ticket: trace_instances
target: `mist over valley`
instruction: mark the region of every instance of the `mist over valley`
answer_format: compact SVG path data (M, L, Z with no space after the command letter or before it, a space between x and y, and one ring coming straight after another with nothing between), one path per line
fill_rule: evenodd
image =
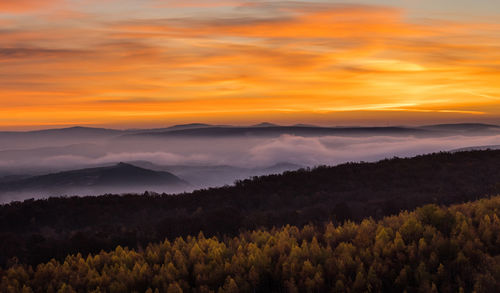
M78 127L22 132L0 132L0 202L5 203L15 200L67 195L96 195L108 193L142 193L146 191L161 193L171 193L188 192L192 190L233 184L236 180L323 165L335 165L347 162L372 161L394 157L407 157L434 152L479 149L495 149L500 143L500 127L486 124L449 124L414 127L322 127L307 125L283 126L267 123L244 127L195 123L156 129L121 130ZM185 183L173 185L159 180L153 184L137 178L137 174L131 172L113 181L101 180L103 169L108 173L124 171L116 166L130 166L156 176L162 172L167 172ZM94 170L93 179L89 180L89 170Z

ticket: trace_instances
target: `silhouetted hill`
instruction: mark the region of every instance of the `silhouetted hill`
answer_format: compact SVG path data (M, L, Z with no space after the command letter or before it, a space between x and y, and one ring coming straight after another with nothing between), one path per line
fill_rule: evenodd
M429 125L418 127L421 129L436 131L447 132L453 132L458 134L475 135L483 134L488 133L500 133L500 126L488 124L474 123L461 123L457 124L445 124Z
M214 125L202 123L190 123L188 124L182 124L159 128L143 129L129 129L128 131L132 133L143 132L162 132L176 130L193 129L198 128L202 128L219 126L221 125Z
M272 229L244 231L234 237L207 237L202 234L181 238L162 240L137 249L118 246L108 251L103 251L90 255L80 253L66 256L62 261L53 260L37 266L29 266L11 261L11 266L0 271L0 292L56 292L57 288L62 292L215 292L223 293L248 292L258 293L331 292L353 293L370 292L399 293L403 292L416 293L459 292L492 293L499 292L500 282L500 196L447 207L426 205L411 212L405 212L376 221L368 218L359 223L346 222L340 225L329 222L322 225L306 225L302 228L288 225ZM75 241L86 240L75 236Z
M113 129L85 127L73 127L57 129L51 129L32 131L0 132L0 150L20 148L28 148L33 145L40 147L85 143L108 140L118 137L126 138L135 137L153 137L157 138L170 137L211 137L273 137L287 134L301 136L423 136L437 136L466 135L470 136L500 134L500 126L475 123L430 125L417 127L392 126L388 127L324 127L299 124L291 126L281 126L270 123L264 122L256 125L241 127L237 126L217 125L198 123L171 126L166 128L117 130Z
M235 235L239 231L290 224L300 226L308 223L341 222L347 219L358 220L368 217L378 218L414 208L427 203L448 204L462 202L500 193L500 151L473 151L475 152L440 153L405 159L396 158L373 163L350 163L332 167L319 167L311 170L305 169L240 181L234 186L215 188L177 195L110 195L95 197L52 198L43 200L30 200L20 203L11 203L0 207L0 263L4 263L9 257L16 255L24 262L37 263L55 257L60 258L71 252L97 252L103 249L113 249L118 244L134 247L176 236L195 235L201 230L207 235Z
M259 136L270 137L284 135L284 134L302 136L324 136L328 135L345 136L365 136L388 135L433 135L434 133L424 129L400 127L357 127L353 128L331 127L286 126L270 126L236 127L210 127L187 129L166 131L162 132L145 132L126 135L123 137L138 137L142 136L163 137L238 137Z
M53 195L78 192L80 190L84 192L104 190L125 190L128 188L138 189L142 191L157 187L184 187L188 184L176 176L168 172L154 171L134 166L130 164L122 163L113 166L81 169L25 178L18 180L11 180L0 185L0 196L4 193L31 192L34 194L40 194Z
M183 124L171 126L165 129L166 130L178 130L189 129L200 128L213 127L213 125L201 123L191 123L189 124Z
M250 127L279 127L279 125L267 122L263 122L252 126Z
M490 150L496 150L500 149L500 145L488 145L486 146L474 146L462 148L451 150L451 152L455 152L470 151Z
M395 136L402 135L427 136L460 135L500 134L500 126L486 124L472 123L430 125L415 127L392 126L384 127L325 127L305 125L301 124L290 126L281 126L265 122L259 124L247 127L227 126L218 126L204 125L200 127L174 128L165 129L165 131L138 131L132 134L125 134L124 137L135 136L172 137L238 137L259 136L270 137L284 135L284 134L302 136L383 136L388 135Z
M10 131L6 131L0 132L1 137L21 137L26 136L37 137L35 136L43 137L51 135L66 135L89 136L105 136L122 134L128 132L126 131L111 129L102 128L84 127L77 126L75 127L62 128L54 129L49 129L30 131L16 131L18 132Z
M52 129L29 131L7 132L0 132L0 149L6 150L7 149L26 148L34 146L41 147L85 143L99 141L134 132L101 128L79 127L69 127L71 128Z
M343 135L348 134L371 133L375 134L382 133L410 133L421 134L427 132L433 132L437 131L442 132L448 131L462 133L478 131L489 131L500 132L500 126L491 124L471 123L445 124L427 125L415 127L392 126L382 127L364 127L360 126L342 127L326 127L303 124L298 124L290 126L282 126L267 122L263 122L259 124L248 126L215 125L200 123L181 124L163 128L143 129L130 129L124 130L90 127L83 127L79 126L64 128L35 130L33 131L0 131L0 138L44 137L55 136L63 136L67 135L88 137L109 136L132 134L146 135L150 134L161 134L172 133L172 135L198 135L214 133L220 135L250 134L266 134L280 132L287 134L294 134L297 130L299 133L336 134Z

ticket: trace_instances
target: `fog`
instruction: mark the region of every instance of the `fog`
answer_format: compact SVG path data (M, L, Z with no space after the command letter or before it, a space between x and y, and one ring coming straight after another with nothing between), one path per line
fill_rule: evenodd
M276 139L273 139L252 147L249 151L248 162L252 164L264 165L279 161L285 161L306 166L327 165L333 165L346 162L373 161L393 157L408 157L423 154L442 151L451 151L468 147L487 146L494 147L500 144L500 135L480 137L460 136L453 136L437 138L391 137L372 137L360 138L338 137L324 137L308 138L284 135Z
M101 132L97 138L90 135L73 139L74 134L59 133L52 145L50 139L38 136L30 139L28 134L24 135L22 140L5 143L0 151L0 189L1 202L32 197L68 194L92 195L108 192L120 193L127 192L141 192L154 189L147 186L130 186L125 189L118 186L107 186L53 190L38 190L34 191L18 190L5 191L11 182L31 176L94 167L110 166L120 162L126 162L145 169L170 172L188 183L189 187L179 190L156 188L157 192L174 192L231 184L236 180L258 175L277 173L302 167L312 167L320 165L334 165L346 162L373 161L394 157L407 157L441 151L451 151L464 148L487 146L494 148L500 144L500 133L466 135L453 133L439 136L389 135L343 136L301 136L285 134L272 137L252 136L224 137L213 138L205 137L147 137L124 136L120 133L112 132L105 138Z
M333 136L315 137L303 137L291 135L282 135L276 138L262 138L172 139L158 140L154 139L128 140L125 144L112 142L102 144L70 145L64 148L54 147L52 151L48 148L0 151L0 172L13 174L13 171L22 170L28 174L36 173L41 169L59 169L63 170L122 162L146 161L160 165L211 166L224 165L242 168L262 168L285 162L304 166L329 165L352 161L372 161L395 156L409 156L440 151L449 151L467 147L500 145L500 135L486 136L450 136L438 138L398 137L385 136L367 137L337 137Z
M75 196L95 196L107 194L144 194L145 192L152 193L163 193L172 194L191 191L196 188L186 188L182 189L176 188L170 188L163 186L143 186L139 185L135 186L127 186L127 187L115 185L111 185L107 186L95 187L89 188L85 187L73 188L43 188L31 190L0 192L0 204L9 203L15 201L22 201L28 199L40 199L59 196L64 196L68 197Z

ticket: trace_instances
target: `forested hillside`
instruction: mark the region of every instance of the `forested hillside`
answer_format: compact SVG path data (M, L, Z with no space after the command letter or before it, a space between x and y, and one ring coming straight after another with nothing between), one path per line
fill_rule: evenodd
M426 203L447 204L464 202L500 192L500 151L475 151L455 153L440 153L405 159L396 158L375 163L353 163L336 166L289 172L279 175L265 176L239 182L234 186L197 191L187 194L175 195L108 195L96 197L51 198L46 200L31 200L0 206L0 265L4 265L14 256L21 262L34 265L55 258L61 261L67 254L80 252L84 254L113 249L118 245L134 248L143 247L150 243L187 235L196 235L201 231L208 236L238 235L239 231L278 227L289 224L301 227L309 223L321 225L327 221L340 223L348 219L358 221L369 216L379 219L384 216L398 213L402 210L411 210Z
M426 205L411 213L406 212L377 221L366 219L358 224L347 222L339 226L330 223L319 226L306 225L301 229L294 226L286 226L278 229L243 232L236 237L208 238L201 233L196 237L176 238L135 250L118 246L115 250L87 256L80 254L68 256L61 262L54 260L34 267L14 264L8 269L0 272L0 292L236 292L474 292L496 292L500 285L500 196L446 208L441 208L435 205Z

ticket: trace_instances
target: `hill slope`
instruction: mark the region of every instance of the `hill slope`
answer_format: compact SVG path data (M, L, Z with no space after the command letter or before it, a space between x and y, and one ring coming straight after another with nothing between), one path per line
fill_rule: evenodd
M419 208L413 213L404 213L376 222L370 219L358 224L350 222L337 226L331 223L319 226L306 226L302 229L292 226L266 231L245 232L234 238L207 238L201 234L197 236L151 244L144 249L135 251L120 247L110 251L88 256L79 254L66 257L64 263L53 260L33 268L16 264L4 272L0 271L0 292L49 292L57 290L61 292L191 292L469 292L486 293L497 292L500 285L500 196L491 199L445 208L429 205Z
M0 184L0 200L1 194L10 193L29 192L35 194L55 195L76 192L94 192L115 191L113 192L136 190L144 191L160 187L168 187L175 188L184 187L188 184L176 176L168 172L149 170L124 163L120 163L114 166L82 169L62 172L14 180Z
M124 134L121 138L140 137L161 137L165 138L180 137L274 137L286 134L306 137L321 136L344 136L348 137L365 136L412 136L433 137L459 135L489 135L500 134L500 126L495 125L466 123L460 124L452 124L432 125L416 127L389 126L387 127L325 127L305 125L282 126L264 122L253 126L221 126L203 125L202 127L178 128L173 127L162 131L140 131L130 134Z
M476 151L456 153L441 153L406 159L385 160L375 163L344 164L339 166L287 172L282 175L265 176L239 182L235 186L203 190L174 196L168 195L149 196L139 195L57 198L8 204L0 207L0 263L4 263L12 256L17 255L23 262L36 263L55 257L60 258L71 252L95 252L101 249L111 249L119 244L134 247L163 239L196 234L201 230L207 235L236 235L240 229L252 229L290 224L301 226L308 223L322 223L329 220L340 222L346 219L359 220L369 216L379 218L385 215L395 214L404 209L412 209L425 203L449 204L476 199L487 195L500 193L500 151Z
M342 136L373 136L396 135L434 135L434 131L428 131L424 129L400 127L351 127L347 128L339 127L296 126L255 125L257 126L244 127L222 126L213 127L193 128L166 131L162 132L146 132L131 134L126 134L121 138L140 137L163 137L167 138L174 137L242 137L274 137L286 134L306 137L311 136L325 136L329 135Z

